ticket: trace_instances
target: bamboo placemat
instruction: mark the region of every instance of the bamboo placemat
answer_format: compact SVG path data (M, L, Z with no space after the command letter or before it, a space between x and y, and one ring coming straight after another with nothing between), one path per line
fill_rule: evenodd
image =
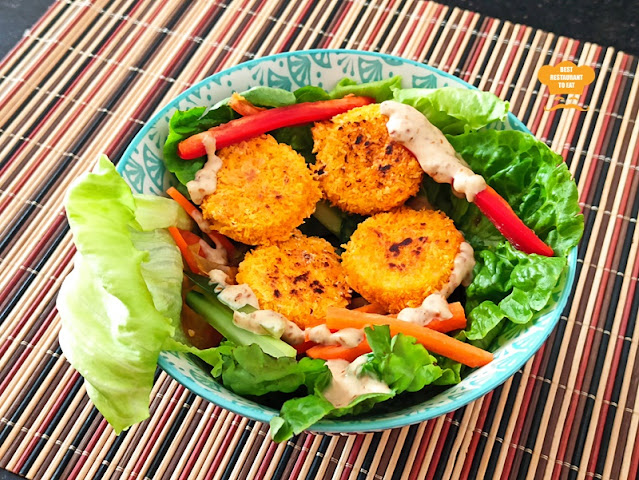
M636 478L639 462L639 367L637 317L639 175L637 58L606 48L430 2L411 0L292 2L268 0L213 1L58 0L0 64L0 300L0 466L29 478L64 479L105 478L243 479L248 478L391 478ZM558 327L536 356L502 386L463 409L419 425L379 433L340 437L301 435L282 445L270 442L267 426L237 416L203 401L159 371L152 396L152 418L117 437L87 399L81 379L64 360L57 339L59 323L54 304L60 282L70 270L73 247L60 202L70 181L88 169L100 151L117 161L130 140L156 109L199 79L245 60L282 51L328 47L381 51L428 63L511 101L512 111L566 160L578 183L587 231L579 250L578 279ZM597 79L580 98L589 111L565 110L546 112L553 100L536 78L539 67L566 59L594 67Z

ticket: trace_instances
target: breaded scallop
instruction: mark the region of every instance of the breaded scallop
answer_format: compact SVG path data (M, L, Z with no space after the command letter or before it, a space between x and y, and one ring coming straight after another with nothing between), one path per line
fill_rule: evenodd
M418 307L428 295L438 292L447 282L454 267L454 260L464 239L462 235L455 227L452 220L440 211L426 210L417 211L407 208L401 208L394 211L375 215L362 222L352 236L342 255L342 262L350 287L369 301L379 303L392 313L396 313L406 307Z
M317 324L325 315L327 307L332 306L344 307L349 303L350 292L340 260L330 243L319 237L306 237L297 231L292 237L285 241L266 246L259 246L247 255L241 264L236 278L238 283L247 283L255 293L262 309L270 309L282 314L301 327Z
M424 173L418 162L410 152L400 144L391 140L386 127L387 117L381 114L378 104L370 104L333 117L330 121L318 123L313 127L314 149L317 159L314 170L327 199L334 205L348 212L367 215L390 210L401 205L418 191Z
M222 160L223 164L217 175L217 186L215 191L206 197L201 205L204 217L210 222L213 228L237 241L251 245L256 245L288 239L295 228L314 212L316 203L321 197L321 192L317 183L306 164L305 159L288 145L279 143L271 135L263 135L221 149L216 153Z

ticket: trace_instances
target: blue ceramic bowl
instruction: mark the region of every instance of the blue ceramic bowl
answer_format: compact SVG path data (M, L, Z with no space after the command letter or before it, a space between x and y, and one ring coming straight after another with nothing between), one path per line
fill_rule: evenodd
M433 88L451 86L471 89L476 88L449 74L420 63L378 53L343 50L312 50L286 53L252 60L211 76L188 89L155 114L134 139L118 165L118 170L136 192L163 195L170 182L161 160L162 147L167 135L169 119L176 109L184 110L196 106L209 106L237 91L242 91L254 86L263 85L291 90L313 84L330 90L342 77L350 77L359 82L375 81L397 75L402 75L404 86ZM494 362L474 371L460 383L449 388L442 393L421 403L389 413L363 415L353 418L321 421L312 427L312 431L330 433L348 433L376 431L418 423L448 413L466 405L496 388L523 366L541 346L556 325L567 302L575 274L577 254L575 249L569 256L569 270L554 292L550 308L539 314L532 326L512 334L495 353ZM162 352L158 363L167 373L194 393L228 410L261 422L268 422L277 412L273 409L236 395L214 380L197 360L186 354L171 352ZM510 113L506 122L489 126L496 129L514 129L528 132L525 126Z

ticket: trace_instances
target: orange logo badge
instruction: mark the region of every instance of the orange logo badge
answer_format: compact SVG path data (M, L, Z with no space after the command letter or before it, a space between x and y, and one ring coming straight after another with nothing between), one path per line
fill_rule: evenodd
M578 66L570 61L564 61L554 66L546 65L541 68L538 73L538 78L541 83L548 86L551 95L567 95L566 99L561 98L560 101L567 102L572 94L578 96L582 94L585 87L594 81L595 75L594 68L587 66ZM575 103L560 103L546 110L551 111L564 108L574 108L583 111L588 109L581 107Z

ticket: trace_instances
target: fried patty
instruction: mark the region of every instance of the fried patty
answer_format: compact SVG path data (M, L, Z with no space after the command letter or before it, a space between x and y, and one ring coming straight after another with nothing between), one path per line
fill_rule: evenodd
M464 239L462 235L455 227L451 219L440 211L426 210L417 211L404 207L391 212L376 214L360 224L345 247L345 251L342 255L342 262L350 287L369 301L379 303L392 313L396 313L406 307L418 307L427 296L440 290L447 282L454 267L454 260Z
M237 278L238 283L247 283L259 299L260 308L273 310L283 315L303 328L321 322L326 313L327 307L332 306L344 307L349 303L350 292L339 258L330 244L326 240L316 237L307 237L298 232L285 241L266 246L259 246L247 255L239 267Z
M321 192L317 183L306 164L305 159L288 145L279 143L271 135L263 135L220 149L216 154L222 159L223 165L217 175L217 187L214 193L207 196L201 205L204 217L210 222L213 228L235 240L250 245L257 245L286 239L290 237L294 229L313 213L316 203L321 197Z
M314 142L314 149L317 159L314 170L327 199L334 205L348 212L367 215L390 210L401 205L418 191L424 173L418 162L410 152L400 144L391 140L386 127L387 117L381 114L378 104L370 104L333 117L330 121L316 123L312 130Z

